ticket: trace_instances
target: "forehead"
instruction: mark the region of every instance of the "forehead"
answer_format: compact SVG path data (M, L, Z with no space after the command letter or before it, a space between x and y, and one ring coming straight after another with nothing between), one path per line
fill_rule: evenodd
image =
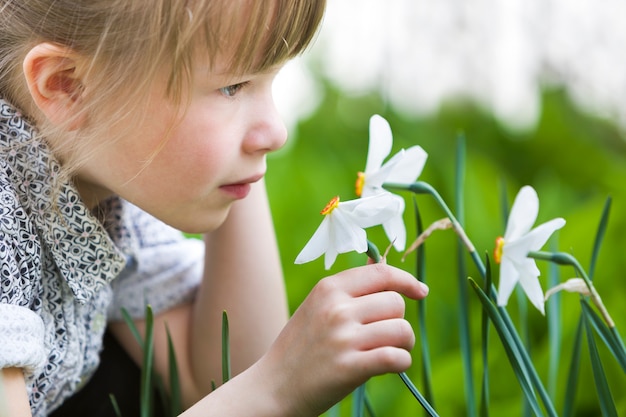
M206 4L208 8L202 10L190 11L194 21L198 12L202 13L196 24L200 24L197 31L199 57L205 56L211 67L220 66L223 71L234 74L267 71L301 52L309 43L320 22L324 6L324 0L209 0Z

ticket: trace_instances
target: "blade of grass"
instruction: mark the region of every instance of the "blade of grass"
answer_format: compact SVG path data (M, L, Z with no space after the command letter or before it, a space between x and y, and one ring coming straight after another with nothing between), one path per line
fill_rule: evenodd
M483 368L481 393L480 414L483 417L489 417L489 400L490 396L489 391L489 366L488 359L489 333L489 318L485 309L482 309L481 318L481 344ZM487 289L491 287L492 283L491 269L488 255L486 256L485 267L486 271L485 280L485 288Z
M432 417L438 417L438 416L434 409L428 401L424 397L415 386L406 373L403 372L398 374L404 383L410 391L422 406L429 414ZM380 262L381 257L378 249L375 244L368 240L368 246L367 255L375 262Z
M583 308L582 310L584 319L585 331L587 338L588 346L596 390L603 417L618 417L613 398L610 391L599 355L591 327L587 311Z
M153 356L154 352L153 339L153 334L154 326L152 309L150 305L147 304L145 322L146 330L143 353L143 358L140 387L140 413L141 417L150 417L152 414L152 400L153 384L152 380L153 366Z
M365 398L365 384L361 384L354 392L352 398L352 417L364 417L364 412L365 406L364 408Z
M179 373L173 341L168 327L166 325L166 329L168 348L169 376L170 396L170 411L172 417L178 416L183 411L182 402L182 397L180 384Z
M557 293L550 297L550 302L546 303L549 352L548 383L548 390L549 394L552 398L556 398L558 374L561 354L562 342L561 309L561 294ZM556 286L560 281L559 267L552 262L549 267L548 278L549 288ZM556 249L556 241L552 239L551 244Z
M598 256L599 250L605 234L608 222L609 215L610 213L611 199L612 198L608 197L605 203L597 230L591 257L589 269L588 274L590 280L592 281Z
M581 299L581 306L588 320L593 326L597 333L611 352L621 367L624 372L626 372L626 355L619 341L619 336L617 340L616 339L615 334L607 327L605 323L590 306L587 300Z
M116 417L122 417L121 411L118 404L116 399L114 395L113 394L109 394L109 397ZM0 414L0 415L4 415L5 414Z
M429 403L422 395L409 378L406 373L402 372L398 374L406 386L422 406L429 416L434 417L438 417L438 415L434 408Z
M498 309L494 306L489 298L473 279L469 278L469 281L490 318L500 338L503 347L508 357L514 372L529 404L536 416L543 416L527 374L524 368L524 362L519 353L517 345L511 336L508 328L499 313Z
M369 416L371 417L375 417L376 416L371 402L369 399L370 398L366 395L364 399L364 402L366 410L367 411Z
M432 387L431 368L431 363L427 330L426 315L426 298L417 301L417 322L419 331L420 341L421 370L424 389L424 395L428 402L434 406L434 395ZM416 277L422 282L426 283L425 256L425 245L420 245L416 251ZM416 199L413 198L417 237L423 232L423 225Z
M583 324L582 314L579 319L572 347L572 353L567 381L567 385L564 400L563 417L569 417L573 416L574 408L576 400L576 392L578 384L582 340Z
M459 339L464 372L464 383L468 417L476 416L475 391L473 382L472 353L470 335L471 333L469 319L469 302L468 289L466 284L467 272L465 253L465 248L462 242L457 240L457 271L458 297L459 307L458 311L459 331ZM457 137L455 196L455 211L457 214L457 220L461 226L464 222L464 199L465 167L465 137L461 132Z
M223 310L222 319L222 382L225 383L230 380L231 376L231 363L230 358L229 335L229 326L227 312Z
M144 341L137 328L135 325L134 321L128 312L125 308L121 308L121 314L124 320L132 334L140 346L143 351L144 345Z

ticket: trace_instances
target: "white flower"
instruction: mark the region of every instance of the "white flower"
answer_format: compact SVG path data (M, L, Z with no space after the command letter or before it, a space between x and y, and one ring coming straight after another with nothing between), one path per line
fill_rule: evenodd
M299 264L311 261L325 253L325 268L330 269L338 254L353 251L363 253L367 251L367 240L365 228L381 224L397 214L401 208L392 194L378 194L373 196L344 202L340 202L339 197L334 197L321 212L325 217L315 233L296 258L295 263Z
M356 192L358 196L365 197L383 193L389 194L382 186L384 182L407 184L413 183L421 173L427 158L427 153L419 146L414 146L406 150L402 149L384 164L384 160L391 151L393 139L389 123L382 117L374 114L370 119L369 129L370 133L369 146L365 170L359 173L356 185ZM391 194L396 199L401 206L399 213L383 223L383 227L388 237L398 251L403 250L406 244L406 230L402 216L404 211L404 201L402 197Z
M524 186L519 192L512 206L504 237L497 240L497 245L494 255L495 261L500 263L500 278L497 301L498 306L505 306L515 286L519 282L530 301L544 315L544 298L541 286L538 279L540 272L537 267L534 259L527 257L528 252L539 250L546 242L553 232L564 226L565 220L561 218L556 218L531 229L537 217L539 206L539 201L535 190L529 186Z

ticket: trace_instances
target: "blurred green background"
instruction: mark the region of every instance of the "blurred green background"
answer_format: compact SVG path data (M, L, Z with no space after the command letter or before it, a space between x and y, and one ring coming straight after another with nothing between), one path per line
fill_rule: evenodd
M353 96L339 91L321 78L323 100L315 112L299 122L290 134L290 144L270 158L267 180L292 310L296 308L320 278L366 262L365 254L341 254L330 271L325 271L322 258L305 265L294 265L293 261L323 219L319 212L333 196L340 195L344 201L355 197L353 187L357 172L364 169L368 143L368 125L371 114L381 114L390 122L394 137L393 152L419 143L430 157L420 179L433 185L450 205L454 207L455 150L458 134L462 131L466 138L465 229L479 253L492 253L496 237L505 233L499 196L505 190L510 204L521 186L529 184L537 190L541 202L537 224L555 217L564 217L568 224L556 235L558 250L572 253L587 269L600 216L606 199L612 197L611 215L595 274L595 284L622 334L626 334L625 272L626 266L623 245L626 222L626 145L624 134L610 121L598 119L577 110L563 90L543 90L540 120L533 130L522 132L509 130L485 110L470 102L455 100L443 104L437 113L426 116L409 116L396 112L377 94ZM426 274L422 277L431 288L426 303L426 323L432 363L435 408L441 416L467 416L458 333L459 310L458 299L456 237L452 231L439 231L426 241ZM492 328L489 358L490 392L490 416L521 416L523 397L496 334ZM419 405L395 374L372 379L366 386L377 416L424 416ZM578 294L561 294L563 333L559 377L555 389L555 407L561 413L571 353L571 342L580 311ZM547 320L524 299L529 318L531 355L546 385L548 363ZM600 416L587 352L584 346L576 406L576 416ZM600 341L600 351L619 413L626 416L626 377ZM472 325L474 384L478 394L482 370L480 343L481 306L471 290L469 318ZM428 196L416 196L425 226L445 216ZM415 238L414 210L407 194L407 209L405 213L409 242ZM383 250L389 244L380 228L368 229L368 237ZM399 253L392 251L388 258L390 264L415 271L414 257L401 264ZM407 373L421 389L420 362L416 345L413 367ZM513 296L507 308L515 321L519 305ZM406 315L416 324L416 305L410 300ZM351 406L349 397L340 407L341 416L350 416ZM561 267L559 271L562 280L575 276L573 269ZM543 272L540 280L545 291L548 264L537 262ZM468 276L479 277L468 258Z

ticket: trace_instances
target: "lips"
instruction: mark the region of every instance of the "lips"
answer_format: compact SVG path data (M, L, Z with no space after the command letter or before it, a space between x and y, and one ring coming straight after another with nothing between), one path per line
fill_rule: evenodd
M251 184L257 182L263 178L264 174L258 174L235 183L228 184L220 186L219 188L226 193L237 199L242 199L246 197L249 193L251 188Z

